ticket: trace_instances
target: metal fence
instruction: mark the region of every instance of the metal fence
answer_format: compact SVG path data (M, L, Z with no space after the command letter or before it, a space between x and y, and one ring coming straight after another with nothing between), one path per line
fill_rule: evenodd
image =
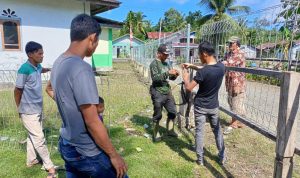
M228 95L226 91L224 82L220 90L220 110L231 116L236 118L255 130L267 137L277 142L276 153L276 169L280 159L285 156L288 157L296 153L300 154L300 137L292 141L287 141L288 137L295 139L300 133L300 123L298 111L299 109L299 93L290 89L291 86L296 90L300 88L297 84L288 86L285 82L290 79L286 76L295 75L284 71L299 71L300 53L300 41L298 40L300 32L299 26L300 16L298 11L300 7L300 1L287 1L283 4L278 5L265 9L247 14L225 19L217 22L211 21L201 26L196 32L199 42L204 41L208 41L213 44L216 50L216 59L221 62L228 51L227 44L229 37L236 36L240 38L241 46L239 48L245 52L247 63L247 68L241 68L227 67L227 71L236 71L245 73L247 78L246 87L245 98L242 104L245 108L246 112L243 116L231 111L227 101ZM133 59L140 70L144 74L149 78L149 71L147 71L150 61L154 59L157 47L158 41L155 41L133 49ZM178 64L183 61L194 63L200 62L196 55L197 49L192 50L187 42L185 46L186 51L185 56L181 54L182 61L178 60L175 62ZM193 117L190 113L192 106L182 105L180 109L179 117L180 123L187 126ZM297 145L295 150L289 150L290 155L288 156L281 152L288 147L282 145L282 142L292 147ZM171 34L167 44L174 44L178 39L173 39ZM188 27L179 32L189 32ZM139 51L147 51L147 49L152 49L146 54ZM291 134L282 136L283 132ZM291 118L289 112L297 112L292 114ZM186 35L187 41L190 41L189 37ZM292 93L294 96L286 97ZM285 129L290 130L288 133ZM282 103L286 103L284 107ZM189 120L186 116L190 116ZM174 48L172 45L169 47ZM298 124L297 128L294 127ZM289 107L288 111L286 107Z
M183 62L188 61L190 57L194 57L198 54L196 53L190 52L188 51L192 51L197 48L197 45L193 44L191 40L186 40L191 38L190 37L190 26L188 25L183 29L170 35L161 38L156 40L154 40L139 46L133 47L132 52L132 58L140 64L146 67L149 67L150 63L156 58L156 53L157 49L160 44L166 44L171 51L171 53L169 56L169 61L171 65L174 63L179 63Z
M247 64L249 67L264 68L275 70L288 70L299 71L300 47L300 30L299 26L300 18L299 10L300 4L300 0L290 1L261 10L229 18L216 22L207 23L195 30L200 41L208 41L215 45L217 53L218 60L222 60L228 49L227 41L230 36L238 36L241 40L241 48L245 53L246 58L248 62Z
M5 149L26 148L26 143L27 133L19 117L16 106L14 98L14 91L17 72L16 70L0 70L0 135L0 149ZM43 92L43 123L45 136L49 147L51 152L57 150L57 143L59 136L59 130L61 125L61 121L59 113L55 102L47 95L45 91L45 87L47 82L50 78L50 73L42 74ZM109 90L110 87L109 78L96 76L96 80L99 94L105 98L109 104ZM110 124L110 108L108 103L106 113L107 125L109 128Z

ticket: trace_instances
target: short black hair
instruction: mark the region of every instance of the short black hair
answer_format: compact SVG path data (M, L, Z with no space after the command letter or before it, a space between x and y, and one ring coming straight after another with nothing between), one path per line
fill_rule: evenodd
M207 53L210 57L211 56L215 54L215 50L212 45L212 44L207 41L203 41L203 42L199 44L198 51L199 54Z
M30 41L26 44L25 49L27 56L29 53L33 53L38 51L39 49L43 49L42 45L38 43L33 41Z
M104 99L103 98L99 96L99 104L104 104Z
M86 14L80 14L73 19L71 23L71 28L70 32L71 42L76 41L81 41L88 37L90 35L96 33L97 38L101 32L101 27L99 23L93 18L90 16Z

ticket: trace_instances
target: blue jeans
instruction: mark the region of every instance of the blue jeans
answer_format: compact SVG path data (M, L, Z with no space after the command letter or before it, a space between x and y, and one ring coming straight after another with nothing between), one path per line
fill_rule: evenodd
M84 156L77 152L75 147L67 143L61 138L60 137L59 144L59 150L61 154L61 157L65 160L66 176L68 178L116 178L116 172L110 161L109 157L103 152L95 156L90 157ZM128 178L127 176L124 177Z
M203 162L203 156L204 138L206 118L208 118L209 122L214 134L216 143L219 153L218 155L221 160L224 159L225 155L225 149L223 135L221 128L220 123L218 116L218 112L219 112L218 108L212 109L207 109L195 106L194 109L195 118L196 132L195 140L196 144L196 150L197 158L198 160Z

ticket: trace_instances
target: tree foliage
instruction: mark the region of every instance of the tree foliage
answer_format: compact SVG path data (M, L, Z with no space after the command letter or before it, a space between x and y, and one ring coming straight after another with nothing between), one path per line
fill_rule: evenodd
M234 6L235 0L201 0L198 5L202 5L204 6L213 13L206 15L202 18L201 24L203 24L208 21L212 20L213 21L217 21L227 19L229 16L227 14L231 15L240 13L244 12L248 13L250 11L250 7L246 6Z
M160 22L161 24L161 31L164 32L174 32L179 30L183 28L186 24L186 22L184 18L184 15L175 9L174 8L170 8L169 10L164 13L164 15L163 19L160 19L157 24L153 29L156 31L159 31L160 29Z
M142 40L148 39L147 38L147 32L150 31L151 31L151 23L149 20L145 20L146 16L142 13L144 12L136 12L130 11L127 15L127 16L124 22L124 25L120 32L120 36L131 33L130 32L130 27L131 27L133 35L138 38Z
M202 18L202 14L200 10L193 12L189 11L188 15L185 18L186 23L190 24L192 29L193 30L194 30L200 27Z

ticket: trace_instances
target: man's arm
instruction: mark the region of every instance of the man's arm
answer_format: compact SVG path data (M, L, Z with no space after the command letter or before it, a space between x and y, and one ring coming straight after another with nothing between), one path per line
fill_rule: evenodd
M42 68L42 73L45 73L51 71L51 69L49 68Z
M15 87L14 92L14 96L15 102L17 107L19 107L22 95L23 91L24 90L16 87Z
M54 96L54 92L52 88L52 86L50 80L47 82L46 91L46 93L54 100L55 100Z
M198 84L195 80L190 81L190 75L187 69L183 69L183 77L184 85L187 91L190 92L192 91L194 87Z
M86 105L81 105L80 108L81 112L82 112L85 123L89 132L92 136L98 146L109 156L112 163L112 164L116 170L118 178L122 178L125 175L127 171L127 166L125 162L121 156L117 153L108 136L106 129L101 121L99 120L97 112L96 105L88 104Z
M198 70L203 68L204 66L201 65L199 66L193 64L187 63L183 63L182 66L182 68L187 68L185 69L190 68L194 70Z

